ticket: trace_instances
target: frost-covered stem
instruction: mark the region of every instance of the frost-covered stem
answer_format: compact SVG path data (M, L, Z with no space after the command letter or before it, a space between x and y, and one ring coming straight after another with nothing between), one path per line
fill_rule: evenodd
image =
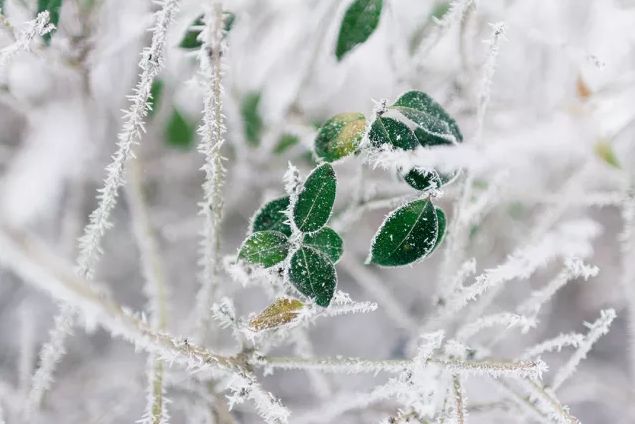
M508 329L514 327L521 327L521 332L525 333L531 328L535 327L536 323L535 319L521 315L503 312L482 317L465 325L458 331L456 336L458 340L467 340L479 332L483 330L497 325L505 327Z
M601 310L601 316L593 323L585 323L589 330L583 342L581 342L577 349L571 357L558 371L554 377L551 388L554 392L573 374L578 364L584 359L595 343L601 336L607 333L612 322L617 315L613 309Z
M521 381L523 387L527 392L529 394L530 398L534 400L547 411L550 417L557 422L563 424L579 424L580 422L577 418L570 414L568 407L560 403L556 398L537 382L528 378Z
M148 299L151 325L154 330L164 331L167 323L167 316L166 287L164 273L157 243L149 216L148 208L143 191L141 169L138 159L132 158L127 165L127 174L129 182L126 188L127 199L130 206L132 224L136 242L140 252L141 264L145 282L144 291ZM144 418L148 423L159 424L167 422L167 411L164 398L163 377L164 364L162 360L151 354L148 359L148 376L149 380L148 393L148 403Z
M454 374L452 378L452 386L455 404L455 420L457 424L464 424L466 415L466 399L459 375Z
M31 44L37 36L42 36L53 30L55 26L49 23L49 11L42 11L34 19L25 23L24 28L17 36L15 42L0 50L0 72L2 72L11 59L21 52L29 52L31 48ZM0 15L4 19L4 15Z
M99 204L89 217L89 223L85 228L84 233L79 242L79 254L77 262L78 273L92 279L98 258L101 253L101 243L103 235L112 225L109 221L110 215L117 202L118 190L124 183L124 167L129 157L133 156L132 148L139 143L145 130L144 122L150 107L148 103L152 82L164 65L164 59L167 31L177 10L180 0L162 0L161 8L156 15L156 23L152 30L153 35L150 47L144 49L139 62L139 66L142 70L133 94L129 96L130 106L124 113L124 121L121 132L118 137L117 149L113 156L113 160L106 168L106 176L103 187L99 189L97 197Z
M42 348L40 355L40 365L33 376L31 388L28 397L28 401L26 413L26 417L30 419L32 415L39 407L43 397L44 393L50 389L53 379L53 373L57 365L66 351L65 346L66 338L73 332L73 324L75 313L74 308L64 303L58 314L54 319L54 324L49 334L49 340Z
M392 373L398 373L415 366L413 360L371 360L359 358L302 358L280 357L258 357L251 363L271 369L315 369L324 372L350 374L387 372ZM450 359L429 358L427 364L434 365L461 375L487 375L498 378L503 376L518 377L540 377L546 365L541 360L531 361L474 360L466 361Z
M635 387L635 184L628 188L628 194L623 202L622 209L622 214L623 228L620 237L620 245L622 260L622 272L621 281L628 307L628 320L629 355L631 382Z
M580 333L569 333L567 334L562 334L538 344L526 350L521 359L529 359L537 357L543 353L556 351L560 352L564 347L571 346L575 348L579 347L580 345L586 338Z
M434 47L437 43L453 26L461 21L466 13L475 2L475 0L454 0L451 3L447 12L441 20L436 21L436 25L429 35L422 40L416 54L421 62L423 60L432 47Z
M225 127L223 111L222 60L224 50L223 33L223 12L221 2L215 2L212 8L205 13L205 27L202 32L202 46L199 54L200 72L204 87L203 121L199 129L201 140L198 150L205 156L205 162L202 168L205 174L205 181L203 185L204 198L200 205L204 221L201 261L202 269L200 290L198 294L195 314L200 340L204 340L210 317L210 308L213 303L221 266L220 251L220 226L223 210L223 188L225 173L221 151L224 140Z
M480 142L484 119L490 99L491 92L491 88L497 60L500 48L500 40L504 37L505 27L505 23L501 23L491 24L492 30L492 34L490 38L487 42L489 47L486 61L484 65L483 73L479 93L477 108L477 122L476 133L474 137L475 142Z

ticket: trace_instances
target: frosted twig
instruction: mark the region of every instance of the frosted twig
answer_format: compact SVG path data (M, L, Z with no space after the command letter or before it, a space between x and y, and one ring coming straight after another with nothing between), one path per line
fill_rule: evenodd
M215 2L212 8L205 13L205 26L201 34L202 44L199 54L200 68L200 75L203 81L204 94L203 107L203 120L198 132L201 138L198 150L205 156L205 162L202 168L205 174L205 180L203 184L203 200L200 204L200 214L204 216L204 228L202 233L200 266L202 266L201 287L197 296L195 316L199 339L204 340L210 316L209 311L214 299L214 292L218 284L219 275L222 265L220 257L220 226L223 210L223 188L225 172L221 150L224 140L225 127L223 111L222 60L225 48L224 42L223 13L220 2Z
M30 52L32 41L38 36L43 36L53 30L55 26L49 23L49 11L44 11L37 14L36 18L24 24L24 29L20 31L14 43L0 50L0 72L2 72L5 67L14 56L21 52Z
M520 327L521 332L525 333L530 329L536 326L536 320L530 317L516 314L503 312L501 313L484 316L462 327L457 333L456 337L460 340L467 340L484 329L498 325L508 328L516 327Z
M103 187L99 189L97 197L99 204L89 217L89 221L79 242L78 271L83 276L92 277L98 257L101 253L101 243L103 235L112 225L109 221L110 214L117 203L118 190L124 183L124 166L129 157L133 154L132 149L134 145L139 143L145 130L144 121L150 108L148 101L153 80L164 66L164 57L167 31L180 4L180 0L163 0L161 9L156 13L156 23L152 30L153 35L150 47L144 49L138 66L142 70L133 94L129 96L130 106L124 113L124 121L121 132L118 137L117 149L113 156L112 161L106 168L107 175Z
M603 335L607 333L612 322L617 315L613 309L601 310L601 316L593 323L584 323L589 330L583 342L580 343L577 349L571 357L558 371L554 377L551 388L554 392L572 375L580 361L584 359L596 341Z
M28 404L26 412L27 419L31 419L32 415L39 407L44 393L50 389L53 379L53 373L57 365L66 351L65 346L66 338L73 332L74 311L72 306L68 305L63 305L55 318L53 327L50 331L50 336L48 341L42 348L40 355L40 363L39 367L33 376L31 388L28 398Z
M521 357L523 359L529 359L537 357L546 352L561 351L563 347L570 346L577 348L586 339L581 333L569 333L567 334L562 334L538 344L526 350Z
M455 403L455 416L457 424L464 424L467 413L465 393L462 386L460 378L457 374L452 377L452 384Z
M561 424L579 424L580 422L577 418L570 414L569 408L561 403L550 393L538 383L528 378L520 381L521 385L529 395L531 400L535 401L539 406L540 404L542 410L546 411L551 419Z
M582 278L586 281L590 278L596 276L599 271L597 267L585 264L578 258L573 257L565 260L565 267L557 276L541 289L532 292L530 298L518 306L517 310L521 313L530 315L534 315L538 313L544 303L550 300L557 291L563 287L569 281L578 278Z
M423 60L431 48L435 46L440 39L447 33L452 26L461 21L464 15L474 2L474 0L455 0L451 2L449 9L445 14L442 19L436 21L436 25L429 35L423 39L416 53L420 60Z
M149 301L149 311L152 328L159 331L165 330L167 320L166 287L161 257L150 219L148 209L143 192L140 165L138 159L131 159L127 165L129 183L126 191L131 213L133 230L138 248L140 252L141 264L145 282L144 291ZM164 363L152 353L148 359L148 401L145 414L141 421L145 420L150 424L160 424L168 422L168 415L163 384L163 377Z

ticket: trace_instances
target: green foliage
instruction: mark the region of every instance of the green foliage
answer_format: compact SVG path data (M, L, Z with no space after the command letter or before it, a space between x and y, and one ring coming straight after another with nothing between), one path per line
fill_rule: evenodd
M284 133L279 139L274 148L273 153L280 155L293 146L299 143L300 140L298 136L292 134L288 134Z
M309 246L303 246L296 251L292 255L288 272L290 282L303 294L314 300L320 306L327 307L332 299L335 290L337 279L335 269L333 265L327 256L319 251Z
M384 266L399 266L412 263L428 255L434 248L437 241L438 229L437 214L435 208L428 199L418 199L407 204L392 212L387 218L374 237L368 262Z
M417 190L423 191L434 188L438 188L442 185L441 179L436 171L419 168L413 168L408 172L404 175L404 179L409 185Z
M333 167L329 164L324 164L312 170L314 171L308 176L293 208L293 219L295 224L300 231L304 233L315 232L324 226L330 217L336 194L336 177Z
M379 22L383 5L383 0L354 0L346 11L342 22L340 28L335 52L338 62L353 48L367 40L377 27Z
M408 91L399 98L390 108L399 112L414 123L417 127L414 132L422 147L441 144L450 144L454 141L461 142L463 137L454 119L435 101L431 97L424 93L419 91Z
M205 24L204 21L204 15L201 15L196 18L188 28L179 45L182 49L198 49L202 46L202 42L199 37ZM225 34L229 32L233 26L235 20L235 16L233 13L225 11L223 15L224 28Z
M252 232L271 230L277 231L286 235L286 236L290 236L292 231L290 226L287 222L287 217L285 213L289 206L289 196L273 200L265 204L256 214L252 221Z
M607 141L601 141L596 143L594 147L595 154L606 163L611 166L615 168L620 169L621 167L620 163L616 156L611 144Z
M441 208L435 207L435 211L437 218L438 228L436 241L434 245L433 250L434 250L441 244L444 239L447 227L447 223L446 216L444 212Z
M176 148L185 149L189 149L193 144L195 136L195 129L192 123L191 123L181 114L179 110L175 108L172 113L165 129L165 140L168 145Z
M266 267L272 266L284 260L288 254L289 246L287 236L277 231L260 231L252 234L244 241L239 251L238 257L250 263L262 265Z
M315 233L305 234L303 240L303 245L312 247L322 252L330 259L333 264L337 263L343 252L343 240L334 230L328 227L324 227Z
M369 132L369 139L374 147L379 147L384 144L388 144L396 148L407 150L412 150L418 145L418 141L412 130L405 124L392 118L383 116L377 118L373 123Z
M259 106L261 98L261 94L258 92L250 92L241 100L240 110L244 126L244 134L248 143L253 146L258 146L260 143L261 135L263 128L263 122L259 110Z
M335 116L330 119L323 125L319 131L315 141L315 151L318 156L326 161L331 162L354 153L357 149L364 135L366 124L366 120L363 114L359 113L343 113Z
M62 0L38 0L37 7L37 14L46 10L49 12L49 22L57 27L59 23L61 7L62 7ZM52 32L49 32L42 37L48 45L49 44L52 36Z
M163 93L164 89L164 82L159 79L155 79L152 84L150 93L150 97L147 103L152 107L149 111L149 117L151 118L155 115L159 108Z

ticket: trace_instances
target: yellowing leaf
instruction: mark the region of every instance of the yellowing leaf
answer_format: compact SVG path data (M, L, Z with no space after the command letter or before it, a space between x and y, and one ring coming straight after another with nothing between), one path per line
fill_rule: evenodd
M248 323L253 330L258 331L274 328L288 323L297 317L304 305L300 300L289 298L278 298Z

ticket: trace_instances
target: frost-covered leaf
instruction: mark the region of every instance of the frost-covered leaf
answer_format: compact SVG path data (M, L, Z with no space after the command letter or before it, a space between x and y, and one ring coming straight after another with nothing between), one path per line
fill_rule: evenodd
M165 138L168 145L174 147L185 149L189 148L193 145L195 134L195 127L182 115L178 109L174 109L165 129Z
M347 9L340 27L335 53L338 61L339 61L353 48L367 40L377 27L379 22L383 5L383 0L354 0L352 4Z
M413 122L416 126L414 133L422 146L429 146L441 144L450 144L454 141L461 142L463 138L459 128L454 119L435 101L431 97L424 93L419 91L409 91L402 95L391 107Z
M594 150L597 156L609 165L615 168L621 168L620 162L617 158L610 142L606 141L601 141L595 144Z
M432 250L434 250L441 244L444 239L446 231L447 225L446 215L442 209L438 207L435 207L435 211L437 218L437 224L438 222L437 228L438 228L436 241Z
M291 228L287 221L286 211L289 206L289 196L273 200L267 203L257 212L252 221L252 232L271 230L277 231L289 236L291 235Z
M304 233L315 232L324 226L327 222L330 216L335 199L336 191L336 176L333 168L329 163L316 167L307 178L294 206L293 213L293 220L298 229Z
M274 328L288 323L297 317L304 304L299 300L291 298L278 298L249 322L250 327L257 331Z
M334 230L328 227L325 227L314 233L304 235L303 242L304 245L310 246L322 252L335 264L341 256L343 251L343 240Z
M404 179L409 185L417 190L426 190L434 188L439 188L441 185L441 180L438 174L435 170L428 170L421 168L413 168L408 172L404 175Z
M328 306L334 293L337 280L334 266L327 256L315 249L309 246L303 246L295 252L291 258L289 272L289 279L294 286L303 294L314 300L317 304L324 307Z
M285 259L288 253L289 247L287 236L277 231L260 231L252 234L244 241L239 251L238 257L247 261L253 264L259 264L268 267L275 265Z
M420 199L411 202L397 209L389 215L374 237L368 262L384 266L399 266L409 264L429 254L433 249L437 240L438 229L437 216L434 205L428 200Z
M36 15L41 12L45 11L45 10L49 12L49 22L57 27L59 23L60 16L60 12L62 5L62 0L38 0L37 6L37 10ZM52 32L48 32L42 37L48 45L52 36Z
M198 38L201 33L204 26L204 15L201 15L196 18L188 28L179 45L182 49L197 49L202 46L202 42ZM230 12L223 12L224 28L225 33L229 32L231 29L235 20L235 15Z
M261 135L263 127L263 122L260 114L259 107L261 98L261 94L258 92L250 92L242 100L240 107L241 114L243 121L245 138L250 145L257 146L260 144Z
M155 79L152 84L150 93L150 97L148 103L151 107L148 115L151 119L155 115L160 106L160 104L164 88L164 82L160 79Z
M405 150L412 150L419 145L419 143L414 133L407 125L392 118L383 116L376 119L371 126L369 134L369 139L374 147L379 147L384 144L390 144L391 146Z
M299 143L300 140L298 136L291 134L283 134L279 139L274 148L273 151L276 154L281 154L293 146Z
M318 156L329 162L331 162L354 153L357 149L363 137L366 125L366 120L363 114L359 113L343 113L334 116L325 123L319 131L315 141L315 151Z

